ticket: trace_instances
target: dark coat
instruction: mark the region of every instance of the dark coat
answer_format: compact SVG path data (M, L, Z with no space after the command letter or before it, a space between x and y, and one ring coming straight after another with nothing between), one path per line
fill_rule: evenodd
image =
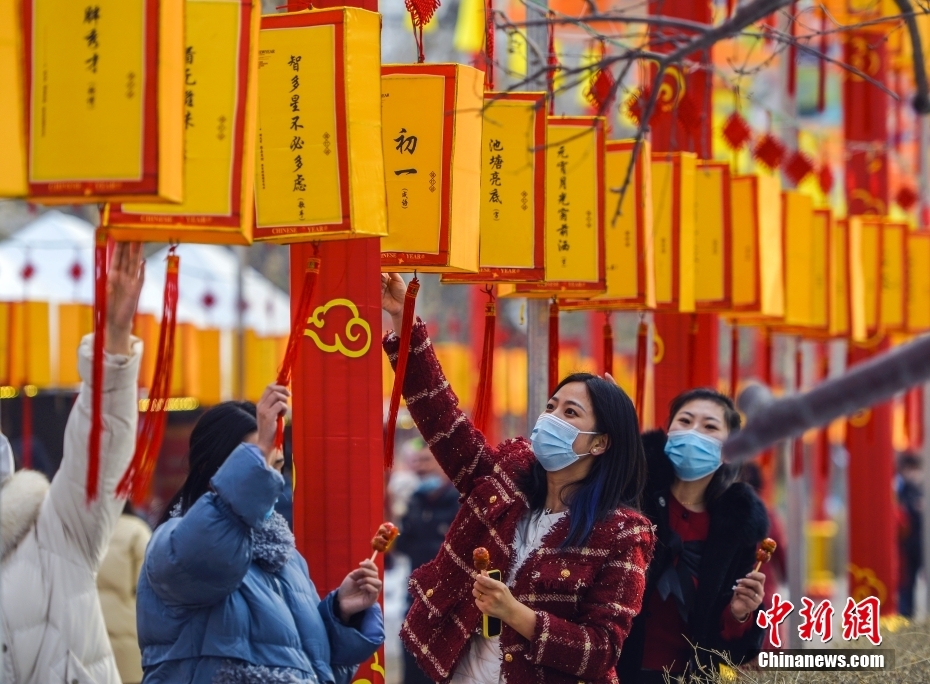
M688 639L700 647L700 665L716 665L720 659L704 650L726 652L734 663L738 664L754 658L761 646L764 631L755 624L756 612L750 617L754 624L738 641L724 641L721 635L721 615L732 599L734 583L753 569L758 545L765 537L768 529L768 518L765 507L748 484L738 482L730 486L708 509L710 516L709 530L701 558L694 606L688 616ZM661 430L642 435L648 464L648 477L643 510L656 527L657 539L654 557L649 567L643 605L647 606L657 581L674 560L668 545L671 529L669 524L668 505L675 470L663 450L668 437ZM646 615L642 613L634 619L632 629L622 651L617 671L623 684L635 683L644 655ZM693 668L699 663L693 662L688 666Z

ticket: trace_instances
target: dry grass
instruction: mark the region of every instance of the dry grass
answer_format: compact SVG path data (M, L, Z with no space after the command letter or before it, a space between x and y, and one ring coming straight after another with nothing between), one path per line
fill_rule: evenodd
M882 649L895 649L895 668L893 672L801 672L744 670L738 671L734 669L708 673L700 676L692 676L687 684L851 684L889 682L896 684L930 684L930 623L909 623L903 621L895 626L883 625L882 634L883 638ZM833 647L838 649L849 648L869 648L869 643L864 639L854 643L839 642L834 638ZM677 684L676 680L671 680L673 684Z

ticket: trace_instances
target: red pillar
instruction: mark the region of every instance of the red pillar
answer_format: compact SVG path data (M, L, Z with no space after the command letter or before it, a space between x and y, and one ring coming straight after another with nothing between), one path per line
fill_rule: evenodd
M345 575L371 554L370 540L383 518L384 490L381 370L380 244L378 239L358 239L323 243L320 248L321 270L314 296L313 308L338 299L351 303L334 306L323 316L324 327L306 326L317 333L323 346L337 346L336 351L327 351L311 337L305 337L295 367L293 385L293 449L295 469L294 523L298 549L307 559L313 579L321 595L339 586ZM306 259L314 254L311 244L291 245L291 292L300 290ZM383 648L373 661L361 666L357 675L374 683L383 682ZM359 338L351 342L349 333Z
M896 612L897 568L897 551L893 493L894 462L892 440L892 406L887 403L850 418L847 433L847 446L850 456L848 473L849 487L849 551L850 593L857 600L873 594L881 600L883 614ZM885 214L889 203L887 137L888 96L858 76L844 72L844 130L847 146L846 170L847 194L850 215ZM885 82L889 61L884 32L863 29L850 33L846 39L844 59L845 63L863 63L868 77ZM888 338L866 349L850 343L849 360L851 366L889 350Z
M669 402L679 393L696 385L717 388L719 375L719 346L717 316L713 314L690 315L673 313L656 313L655 330L665 348L655 366L655 424L664 427L667 423ZM711 71L701 69L678 79L677 74L667 73L663 85L668 84L676 94L677 107L658 112L652 123L651 143L654 151L692 151L703 159L712 159L711 110ZM712 3L692 0L650 0L650 13L697 22L704 25L713 24ZM669 52L687 31L676 27L670 30L659 27L653 30L654 49L661 52ZM696 61L711 62L710 51L690 56Z

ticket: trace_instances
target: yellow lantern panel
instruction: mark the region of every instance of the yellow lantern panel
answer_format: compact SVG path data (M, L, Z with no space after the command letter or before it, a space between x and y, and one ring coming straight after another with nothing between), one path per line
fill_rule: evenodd
M109 204L103 215L104 224L115 239L165 242L184 241L229 244L247 244L251 243L254 214L254 162L256 131L257 81L258 52L252 48L257 44L261 18L259 10L250 3L239 0L186 0L185 61L186 67L184 124L185 128L184 198L180 204Z
M81 381L78 369L78 360L75 351L78 347L82 338L93 331L93 306L85 304L66 303L58 305L58 367L57 378L53 379L55 385L64 387L80 385Z
M482 202L481 188L483 73L474 68L456 64L416 64L412 65L390 65L382 67L382 136L387 197L388 236L381 241L382 265L393 270L433 272L479 272L479 219Z
M380 60L380 15L366 10L344 7L264 16L259 38L258 87L258 147L255 159L255 240L282 243L386 235L383 157L379 151L381 143Z
M38 387L47 387L51 385L49 306L48 302L0 302L0 357L5 363L0 365L0 384L16 386L34 385ZM70 353L76 357L76 348L71 348Z
M696 307L695 294L695 193L696 155L692 153L653 153L652 161L654 235L657 309L661 311L694 312Z
M909 230L907 224L895 222L886 222L882 228L881 271L881 295L880 309L882 329L887 332L901 332L906 329L907 263L906 247Z
M0 197L19 197L27 195L25 124L24 120L22 42L21 4L19 0L11 0L0 4L0 104L0 150L3 150L4 160L0 167Z
M879 218L863 217L860 223L860 250L859 257L862 269L864 290L864 319L865 327L869 338L879 333L881 325L881 317L882 289L881 285L882 273L882 232L883 220Z
M211 406L221 402L220 332L216 329L199 329L189 324L180 324L177 331L178 335L175 354L178 355L177 343L180 343L182 370L182 396L196 398L201 405Z
M869 336L867 321L868 317L867 312L870 307L868 293L870 287L866 281L866 271L863 259L864 246L863 237L863 217L855 216L837 222L843 232L846 248L848 284L847 282L849 335L854 342L865 342ZM874 310L874 275L871 287L873 291L871 306Z
M926 232L910 233L907 237L907 330L911 333L922 333L930 330L930 233Z
M479 273L447 273L442 275L442 283L536 282L544 278L546 138L546 93L504 92L487 92L484 98L482 139Z
M607 192L604 210L606 292L586 300L563 300L559 305L564 309L613 309L648 310L656 307L655 284L655 264L653 238L653 211L650 144L644 140L640 146L630 183L619 215L615 221L617 195ZM635 140L617 140L606 142L605 188L620 188L633 161Z
M781 318L784 314L784 276L781 191L778 176L765 174L734 176L731 183L732 267L733 290L732 309L736 313L768 318Z
M702 161L697 164L695 175L695 296L697 311L729 311L732 307L732 226L731 181L729 163Z
M850 295L849 244L846 225L834 219L828 209L817 210L817 214L825 213L829 215L830 247L829 270L829 323L828 334L832 337L848 336L851 332L850 309L851 304Z
M500 296L571 297L585 297L605 293L606 286L604 211L605 125L602 117L549 117L548 143L546 165L546 202L545 281L540 283L499 287Z
M829 321L825 311L827 297L827 273L829 252L826 242L829 238L828 226L821 221L815 224L814 217L813 198L795 191L785 191L782 195L784 234L784 251L785 313L782 325L790 329L815 330L822 328L826 331Z
M181 201L183 190L183 106L185 73L183 37L184 0L99 0L78 4L68 0L23 0L28 148L29 196L45 204L94 203L105 201Z

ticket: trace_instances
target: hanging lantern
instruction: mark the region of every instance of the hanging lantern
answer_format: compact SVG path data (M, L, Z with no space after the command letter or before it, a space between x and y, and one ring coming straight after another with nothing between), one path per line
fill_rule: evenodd
M479 215L482 204L480 169L482 150L483 73L471 67L455 64L413 64L382 66L382 129L387 197L388 237L381 239L382 267L396 271L457 272L477 273L479 265Z
M833 338L849 336L850 326L849 268L848 245L845 227L835 219L830 209L815 209L815 220L826 222L829 235L828 284L828 336Z
M93 307L87 304L73 303L63 303L58 305L58 362L57 377L53 377L53 385L60 387L73 387L82 383L78 370L78 360L76 352L83 337L93 331Z
M20 18L20 2L14 1L0 3L0 44L3 48L0 52L0 133L0 147L4 152L4 161L0 166L0 197L24 197L27 193L25 124L24 120L22 44L22 26Z
M45 302L24 301L0 304L0 385L9 385L17 387L32 385L42 388L50 386L52 378L50 356L49 304ZM69 353L75 354L74 347Z
M653 209L651 167L651 146L644 140L640 146L620 213L614 222L619 195L610 191L606 193L604 220L605 229L605 259L607 291L590 299L563 300L559 303L563 310L608 309L650 310L656 307L655 284L655 265L653 239ZM615 140L606 142L605 189L617 189L622 187L633 159L635 140Z
M868 314L867 292L870 288L866 282L866 272L863 261L863 216L854 216L836 221L840 242L845 248L842 254L836 254L836 263L845 263L847 280L845 288L847 301L847 320L848 328L846 333L854 342L865 342L868 338L867 320ZM871 287L874 291L874 275Z
M763 174L732 177L731 190L732 234L732 311L739 315L778 319L784 315L784 288L780 184L777 176Z
M254 165L256 126L258 52L254 48L257 43L261 11L251 3L204 0L188 0L185 4L185 79L184 125L185 146L183 203L177 204L112 204L103 213L103 223L115 239L157 242L195 242L248 245L251 241L254 216Z
M829 210L814 211L812 198L795 191L785 191L783 197L784 245L786 302L783 322L774 326L775 330L816 337L822 337L828 335L830 323L830 294L831 216Z
M654 153L652 158L653 208L657 309L661 311L678 312L695 312L695 193L696 155L692 153Z
M220 362L221 332L216 329L199 329L188 323L180 323L177 333L181 347L184 351L180 356L182 367L183 396L195 398L201 405L210 406L219 403L221 399L221 367Z
M185 71L184 56L184 0L95 0L84 4L68 0L23 0L25 72L25 104L27 139L29 197L46 204L97 203L107 201L181 201L183 194L184 121L183 116Z
M383 155L378 151L381 144L380 61L380 14L360 9L343 7L263 16L259 39L258 88L258 146L255 165L255 241L286 243L355 237L378 237L386 235Z
M930 232L921 231L908 234L907 239L907 332L914 334L918 334L930 331Z
M886 332L904 332L907 326L907 250L909 227L906 223L887 221L882 224L881 269L880 283L881 287L880 318L882 330Z
M482 136L481 184L479 229L480 239L478 273L445 273L442 278L442 283L475 283L534 282L544 279L546 136L546 93L502 92L487 92L484 97Z
M605 241L604 216L605 122L602 117L549 117L548 129L546 202L545 281L533 284L501 286L498 291L499 296L549 297L555 295L573 297L592 296L606 292Z
M717 312L726 311L732 309L732 227L731 178L729 164L724 162L700 161L697 166L695 177L695 273L700 275L695 278L695 298L697 311Z

